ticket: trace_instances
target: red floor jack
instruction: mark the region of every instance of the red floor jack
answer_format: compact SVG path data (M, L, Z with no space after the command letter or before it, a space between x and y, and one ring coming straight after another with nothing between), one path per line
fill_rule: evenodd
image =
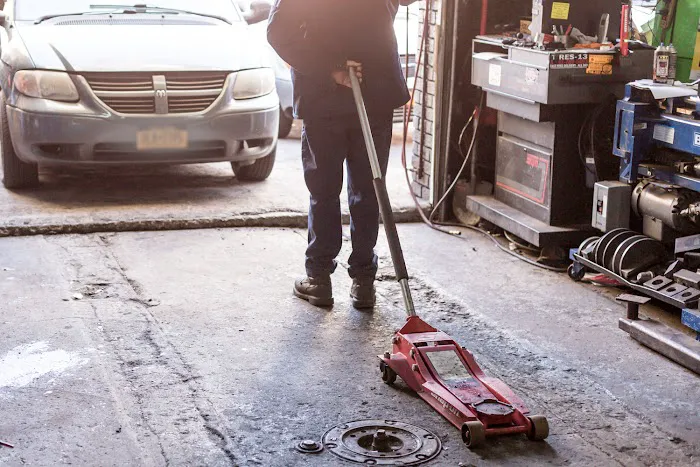
M350 67L350 79L374 178L373 182L379 205L397 278L400 284L408 318L406 323L392 339L393 353L388 352L379 357L382 380L391 385L399 375L410 388L461 431L463 441L471 448L481 445L488 436L524 433L530 440L544 440L549 433L548 421L542 416L531 416L523 401L518 397L500 380L486 376L477 364L472 354L446 334L430 326L417 316L408 283L408 275L385 183L383 179L356 70Z

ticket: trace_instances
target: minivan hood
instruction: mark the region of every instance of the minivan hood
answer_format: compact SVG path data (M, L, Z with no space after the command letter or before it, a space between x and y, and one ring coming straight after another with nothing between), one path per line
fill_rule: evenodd
M259 44L250 36L246 23L235 23L231 25L181 25L177 24L155 25L57 25L29 23L17 25L17 29L36 68L53 70L82 72L119 71L186 71L215 70L230 71L269 66L267 55L261 52Z

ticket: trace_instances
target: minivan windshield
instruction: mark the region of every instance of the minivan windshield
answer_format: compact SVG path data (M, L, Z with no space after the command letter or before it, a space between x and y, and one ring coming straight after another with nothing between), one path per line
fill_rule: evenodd
M182 10L205 15L217 16L225 19L230 22L236 22L242 20L238 9L231 0L154 0L147 2L135 0L125 1L83 0L15 0L16 19L20 21L34 21L42 17L66 15L83 13L118 12L124 9L129 9L133 10L136 5L140 7L144 5L154 9L150 10L146 9L147 13L163 13L162 9Z

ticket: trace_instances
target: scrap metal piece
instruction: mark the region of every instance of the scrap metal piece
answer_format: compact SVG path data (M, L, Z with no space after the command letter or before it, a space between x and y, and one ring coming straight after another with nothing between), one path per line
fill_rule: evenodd
M619 272L618 264L622 258L623 254L627 251L628 247L638 241L645 240L646 236L637 234L627 238L619 244L613 253L613 255L609 262L609 265L602 265L616 274L621 275L620 270Z
M433 459L440 453L442 447L439 437L420 427L392 420L361 420L343 424L332 428L323 435L323 446L337 456L348 461L370 465L417 465Z
M322 444L310 439L306 439L298 443L295 447L296 450L302 453L317 453L321 452L324 448Z
M600 239L600 237L591 237L583 241L579 247L579 254L589 259L593 259L592 257L597 243Z
M675 260L670 264L666 270L663 275L664 276L670 279L672 279L674 274L680 270L685 268L685 262L682 260Z
M659 290L659 294L660 293L665 296L669 297L673 297L678 294L688 290L688 287L679 284L675 284L675 283L663 289Z
M14 448L14 445L11 444L0 440L0 446L2 446L10 448Z
M643 284L646 287L653 290L659 290L667 286L673 282L673 280L669 278L662 276L658 276L653 279Z
M686 306L689 306L693 304L697 304L700 299L700 290L689 288L684 291L678 293L671 298L673 298L681 302Z
M642 283L647 282L653 280L655 276L653 272L649 271L645 271L638 273L636 279L636 283Z
M675 254L686 253L684 252L700 250L700 235L692 235L690 236L683 237L675 239Z
M689 252L684 254L683 258L685 263L685 268L691 270L695 270L700 268L700 252Z
M633 236L620 244L616 251L612 260L613 272L617 273L627 280L634 276L638 273L665 262L667 255L664 245L660 242L645 236Z
M633 338L642 344L652 349L696 373L700 374L700 341L695 340L683 333L675 330L663 324L653 320L631 320L624 318L620 318L619 323L619 328L627 333Z
M603 249L601 257L602 257L602 262L599 264L609 269L613 268L612 260L615 253L617 249L622 243L628 239L637 235L634 231L622 231L617 234L611 238L609 240Z
M597 264L604 266L603 261L603 254L604 250L611 239L617 235L623 232L629 232L629 229L619 228L610 231L603 235L598 241L596 245L592 254L591 261L593 261Z
M639 319L639 306L648 303L652 298L629 294L624 294L617 297L616 300L627 304L627 319L631 320L635 320Z
M686 269L683 269L673 274L673 279L677 282L688 287L692 287L696 288L700 287L700 274L690 271Z

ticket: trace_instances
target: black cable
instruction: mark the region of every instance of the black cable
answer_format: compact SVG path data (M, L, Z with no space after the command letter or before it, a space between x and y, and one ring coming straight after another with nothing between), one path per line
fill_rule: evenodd
M502 251L520 260L537 267L554 272L562 273L567 271L567 268L561 268L545 265L513 251L501 244L495 236L489 232L478 227L455 223L436 223L437 225L449 227L459 227L468 229L479 233L490 239Z
M466 131L474 120L475 115L476 111L474 111L461 131L460 134L457 145L458 152L463 159L467 158L466 157L463 151L463 138L466 132Z
M578 149L579 157L584 167L591 175L597 179L597 174L588 166L584 152L583 147L583 135L592 115L592 111L585 118L579 131L578 140Z
M518 249L528 251L534 253L541 254L541 249L534 247L522 244L517 240L513 238L507 231L504 231L504 235L506 239Z
M433 219L437 211L445 200L447 199L456 186L472 155L478 132L481 114L483 110L484 98L484 92L482 91L479 104L472 116L474 120L473 133L469 148L465 156L463 163L450 186L436 204L433 209L428 219L432 223Z

